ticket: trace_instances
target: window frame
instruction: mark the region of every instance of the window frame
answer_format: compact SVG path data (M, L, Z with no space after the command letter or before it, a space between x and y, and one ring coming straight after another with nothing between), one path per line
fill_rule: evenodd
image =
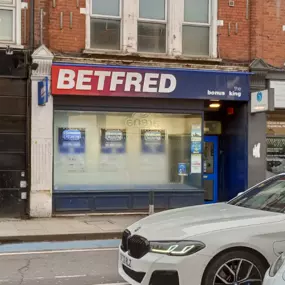
M165 51L164 53L154 52L139 52L138 49L138 40L137 41L137 45L136 49L139 54L143 54L162 55L167 55L168 53L169 40L168 27L169 20L168 13L168 0L164 0L165 5L164 12L165 19L164 20L152 19L144 18L140 18L140 5L139 1L141 0L138 0L137 3L137 16L138 14L137 21L137 27L136 31L137 31L136 35L137 39L138 39L138 26L139 22L154 24L165 24L166 28L166 34Z
M123 37L123 4L123 0L119 0L119 16L108 15L96 14L92 14L93 8L93 0L87 0L88 5L86 5L86 9L89 10L86 16L86 39L85 44L87 49L93 49L91 50L101 51L118 52L122 51ZM115 20L119 20L120 22L120 47L118 50L106 49L102 49L94 47L95 48L91 48L91 26L90 28L91 23L91 19L98 19Z
M183 26L202 27L208 27L209 29L209 48L208 55L198 56L201 57L217 57L217 50L216 52L217 46L217 38L215 41L215 32L217 35L217 15L218 11L217 6L217 0L212 1L208 0L208 23L192 22L185 21L185 14L183 13L183 17L181 33L182 34L181 51L181 55L185 57L197 57L197 55L195 55L187 54L183 53ZM185 4L185 0L183 0L183 11L184 11Z
M17 17L19 13L17 8L18 8L19 5L17 5L16 0L12 0L10 4L9 2L4 0L0 0L0 10L11 11L12 11L12 15L13 19L12 20L13 24L12 35L12 39L11 41L7 40L2 40L0 37L0 44L3 45L7 44L5 45L13 44L20 45L21 41L21 23L19 17ZM20 29L19 31L18 23L19 21L20 23ZM18 38L20 34L20 41ZM17 31L18 29L18 33Z
M120 0L120 17L116 16L98 15L98 18L105 19L121 20L120 29L120 49L116 50L104 49L93 47L91 49L91 18L97 17L97 14L93 15L92 12L92 0L86 0L86 8L81 8L80 13L85 15L85 23L86 27L85 40L85 49L84 53L115 54L115 55L126 54L136 54L148 57L151 56L158 56L162 58L170 58L178 56L181 58L193 58L216 59L218 54L217 44L218 40L217 35L218 0L214 0L210 1L209 10L209 20L207 24L203 23L188 22L184 21L184 0L175 0L175 7L173 1L165 0L165 19L161 20L142 18L139 17L139 0ZM164 24L166 25L166 44L165 53L149 52L138 51L138 22ZM183 32L182 34L183 25L190 25L195 26L205 26L209 27L209 51L208 55L198 55L184 54L183 51Z

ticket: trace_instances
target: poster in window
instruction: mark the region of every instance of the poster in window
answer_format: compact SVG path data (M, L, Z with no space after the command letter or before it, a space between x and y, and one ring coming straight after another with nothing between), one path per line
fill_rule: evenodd
M285 172L285 137L269 137L266 139L267 143L267 151L266 155L267 167L267 171L273 174L277 174Z
M202 167L202 158L201 154L192 154L191 157L191 174L194 174L201 173Z
M197 154L201 154L202 152L202 142L200 141L192 141L191 144L191 153Z
M191 134L191 141L201 141L202 136L202 132L201 125L199 124L194 124L192 125Z
M70 128L58 128L58 146L60 157L61 162L64 166L64 170L68 172L85 172L85 163L86 141L86 133L84 128L78 128L74 129Z
M141 152L145 154L161 154L165 152L165 130L150 130L145 129L141 130Z
M101 129L101 153L106 154L122 154L126 153L126 130L124 129Z

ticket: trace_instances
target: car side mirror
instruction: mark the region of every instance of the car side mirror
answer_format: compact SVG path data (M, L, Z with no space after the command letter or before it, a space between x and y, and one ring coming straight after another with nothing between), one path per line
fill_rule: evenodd
M239 192L237 195L237 197L243 194L245 192Z

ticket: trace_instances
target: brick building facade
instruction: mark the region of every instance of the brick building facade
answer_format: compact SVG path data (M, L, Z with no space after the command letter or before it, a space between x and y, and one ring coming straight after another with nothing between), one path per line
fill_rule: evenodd
M55 104L52 95L44 107L38 105L38 82L47 77L51 80L51 67L53 62L72 65L76 64L117 65L121 67L134 66L144 68L193 70L220 72L244 73L250 70L254 72L251 82L253 91L269 88L269 78L282 77L285 52L282 46L285 36L283 19L285 8L281 1L254 0L228 1L215 0L195 1L180 0L170 1L159 0L155 5L148 1L130 0L94 1L76 0L71 1L61 0L39 0L7 4L7 0L0 1L0 12L3 7L14 12L15 21L21 10L21 25L16 24L12 41L2 40L0 35L0 45L5 50L9 43L10 47L33 51L32 60L38 67L31 71L31 141L30 152L31 178L28 183L30 190L28 211L31 216L50 216L57 204L67 200L76 203L72 196L54 195L54 164L53 160L54 146L54 111L61 108L59 98ZM251 123L251 115L246 119L244 113L246 107L237 105L233 108L239 112L235 116L248 122L248 134L255 125ZM251 160L252 147L256 142L245 137L247 145L241 147ZM239 184L241 189L255 182L240 170L236 170L244 177ZM81 209L94 210L85 205L101 197L78 196L81 200L87 201ZM235 189L232 194L218 193L219 200L229 199L239 189ZM261 151L265 156L266 148L265 136L261 135L262 143ZM224 111L229 112L233 106L227 101L224 105ZM250 161L247 166L249 174L256 165ZM260 172L255 179L260 179L264 176L260 166ZM207 120L220 120L211 114ZM218 187L233 187L230 180L227 185ZM41 155L41 160L32 159ZM39 170L44 162L45 167Z

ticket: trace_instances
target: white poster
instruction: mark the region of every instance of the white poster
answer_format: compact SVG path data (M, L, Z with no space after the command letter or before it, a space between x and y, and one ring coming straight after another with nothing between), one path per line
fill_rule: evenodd
M201 154L192 154L191 157L191 174L200 173L201 173L201 168L202 158Z
M201 141L202 134L201 125L202 124L194 124L192 125L191 134L191 140L194 141Z

